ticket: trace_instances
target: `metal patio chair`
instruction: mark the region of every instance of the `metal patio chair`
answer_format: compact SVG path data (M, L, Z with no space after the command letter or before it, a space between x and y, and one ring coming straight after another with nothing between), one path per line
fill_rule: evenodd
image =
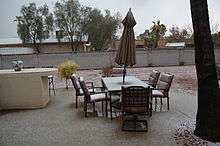
M87 114L88 104L92 104L93 108L93 112L95 113L95 105L97 102L101 102L102 104L102 112L104 116L103 109L103 105L105 101L106 105L106 116L107 114L107 103L108 99L107 97L107 93L104 89L98 92L92 92L94 93L89 92L88 87L87 87L85 82L82 77L81 79L80 77L79 82L81 87L84 95L84 107L85 117L87 117ZM98 88L100 88L99 86Z
M162 99L165 98L167 99L167 110L169 110L169 92L172 82L172 81L174 77L174 75L167 73L162 73L157 84L155 89L152 92L152 98L156 99L155 100L155 112L157 108L157 98L161 99L160 100L160 112L162 109Z
M150 87L146 88L145 88L141 86L137 86L123 87L122 85L122 100L121 104L122 110L122 130L125 131L147 131L148 129L147 119L138 119L138 116L141 115L150 115L150 104L149 104L151 97L151 91ZM132 119L128 119L129 114L130 115L132 115Z

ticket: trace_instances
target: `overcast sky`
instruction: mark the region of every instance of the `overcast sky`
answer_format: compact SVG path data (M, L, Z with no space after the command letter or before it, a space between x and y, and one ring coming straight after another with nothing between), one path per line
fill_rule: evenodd
M118 10L122 14L123 18L125 16L129 8L131 7L136 20L137 24L134 29L135 29L135 34L137 35L143 32L152 25L152 21L160 20L164 24L166 25L168 29L174 25L176 25L180 27L184 27L186 25L191 24L190 4L189 3L190 0L79 0L81 4L93 7L96 7L103 10L108 8L112 13L116 13ZM45 3L49 5L51 9L57 0L0 0L1 3L0 8L0 38L17 37L16 28L16 22L13 21L16 15L19 15L19 12L22 5L27 4L33 1L39 5L41 5ZM208 0L209 4L209 12L212 23L220 23L220 0Z

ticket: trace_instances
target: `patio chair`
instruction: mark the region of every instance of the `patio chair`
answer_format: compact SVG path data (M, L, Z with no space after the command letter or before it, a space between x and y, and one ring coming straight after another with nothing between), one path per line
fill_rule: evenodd
M98 92L92 92L94 93L89 92L88 88L87 87L85 82L82 77L79 80L80 85L83 91L84 97L84 107L85 117L87 117L87 111L88 107L87 109L88 104L92 104L93 108L93 112L95 113L95 103L98 102L102 102L102 112L104 116L103 109L103 104L105 101L106 105L106 113L107 111L107 100L108 100L107 96L107 92L103 89L102 91ZM100 88L99 86L98 88Z
M161 99L160 100L161 105L160 106L160 112L162 109L162 99L165 98L167 99L167 110L169 110L169 92L172 82L172 81L174 77L174 75L167 73L162 73L156 86L156 87L152 92L152 98L155 98L155 110L156 112L157 104L157 98Z
M78 98L79 96L83 96L84 94L82 89L81 88L78 78L74 73L70 78L72 82L73 86L75 90L75 94L76 104L76 108L78 108ZM95 92L95 88L94 87L93 82L86 82L89 92Z
M155 88L157 84L160 74L160 72L156 70L153 70L152 73L151 72L148 80L143 80L147 82L147 84L151 85L154 89Z
M54 76L53 75L49 75L48 78L48 84L49 92L49 96L51 96L51 90L53 90L54 96L56 94L55 91L54 78Z
M148 130L147 121L146 119L138 119L138 115L150 115L149 101L151 98L150 89L151 91L150 87L146 88L145 88L141 86L137 86L123 87L122 85L122 101L121 105L122 109L122 130L125 131L146 131ZM125 119L130 115L134 116L133 117L132 119Z

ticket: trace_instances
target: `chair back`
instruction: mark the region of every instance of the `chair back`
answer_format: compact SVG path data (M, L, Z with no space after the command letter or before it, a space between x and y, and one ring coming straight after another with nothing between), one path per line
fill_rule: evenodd
M81 89L78 78L77 77L74 73L71 77L70 75L70 78L74 87L75 91L76 91L76 95L80 95L80 89Z
M80 77L79 81L82 91L83 89L84 97L84 102L90 102L91 101L90 92L89 92L85 82L83 78L81 77Z
M156 88L158 89L162 89L166 95L167 93L168 95L169 90L171 86L172 81L174 77L174 75L167 73L162 73L157 84Z
M153 70L149 77L148 81L151 86L155 88L157 84L160 74L160 72L156 70Z
M122 85L122 112L135 113L145 113L149 111L149 107L150 93L150 87L145 88L145 87L140 86L136 86L124 87Z

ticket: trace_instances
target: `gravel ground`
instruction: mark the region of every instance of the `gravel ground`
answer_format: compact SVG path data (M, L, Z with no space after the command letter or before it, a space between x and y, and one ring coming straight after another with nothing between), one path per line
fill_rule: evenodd
M175 92L180 92L189 93L195 95L197 87L195 66L176 66L174 67L157 67L137 68L128 68L127 71L128 75L133 75L139 78L140 79L148 79L148 77L150 73L153 69L158 71L170 73L175 75L172 86L172 90L175 90ZM96 83L96 85L100 85L101 75L102 70L79 70L81 71L77 71L77 75L80 76L84 77L86 81L92 81ZM57 88L61 88L65 87L65 82L60 79L61 78L56 77L56 86ZM72 86L72 84L69 80L69 86Z
M56 77L55 81L56 85L56 96L51 96L51 101L46 108L34 110L30 110L8 111L0 112L0 146L11 146L15 145L26 146L34 145L39 146L57 146L73 145L92 146L106 146L141 145L157 146L194 145L219 145L206 142L193 135L192 133L195 120L197 103L196 92L196 78L194 66L185 66L181 67L165 67L143 68L136 68L128 69L128 74L136 76L141 79L147 79L149 74L152 69L156 69L165 72L169 72L175 75L174 81L171 88L170 101L170 111L166 111L166 101L164 103L162 112L153 112L153 116L148 119L148 133L124 132L121 131L121 123L120 117L116 118L111 121L109 118L101 117L99 113L98 115L89 114L89 118L85 118L82 109L82 98L80 98L81 103L79 108L75 109L74 91L71 84L68 90L65 89L65 82ZM86 81L94 81L96 85L99 85L101 76L100 70L83 70L77 72L77 74L84 77Z

